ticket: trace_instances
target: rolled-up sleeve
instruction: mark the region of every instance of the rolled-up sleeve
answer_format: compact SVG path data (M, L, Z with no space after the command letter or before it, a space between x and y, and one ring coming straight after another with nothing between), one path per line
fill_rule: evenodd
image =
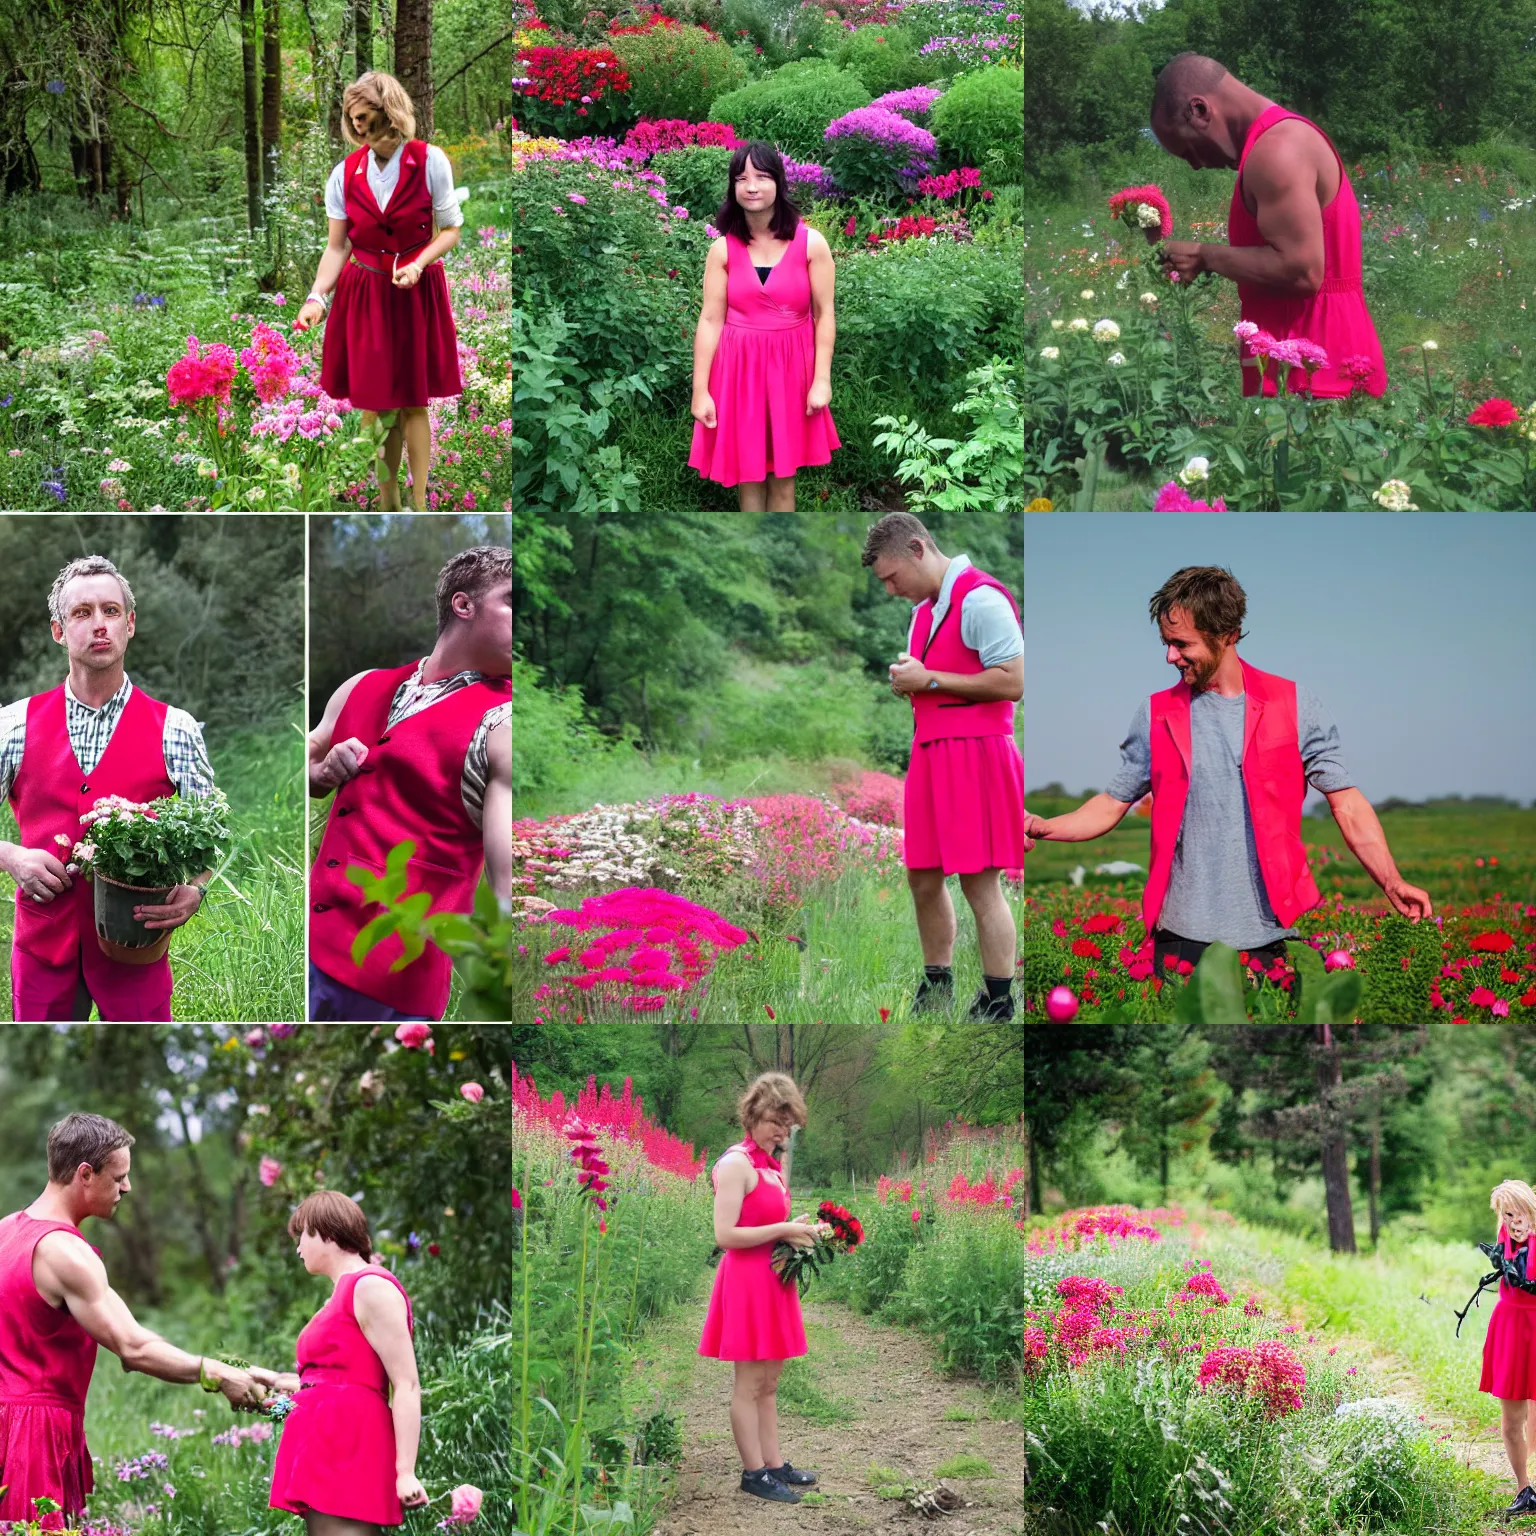
M1151 790L1150 767L1150 703L1144 699L1133 717L1125 737L1120 745L1121 762L1105 790L1111 797L1124 803L1138 802Z
M344 189L345 160L335 166L327 181L324 200L328 217L338 219L347 219Z
M1309 690L1298 686L1297 695L1298 733L1300 750L1308 782L1321 793L1327 794L1355 786L1355 780L1344 765L1340 737L1336 724L1316 695Z
M436 223L442 229L461 226L464 221L462 209L455 195L453 170L446 154L439 147L429 145L427 153L426 177L429 192L432 198Z

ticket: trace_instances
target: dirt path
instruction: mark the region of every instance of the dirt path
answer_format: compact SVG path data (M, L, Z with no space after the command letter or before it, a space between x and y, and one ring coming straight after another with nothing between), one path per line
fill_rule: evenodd
M881 1325L813 1295L803 1306L810 1355L786 1366L779 1397L781 1444L790 1462L817 1471L820 1483L799 1506L769 1503L739 1492L740 1463L728 1426L731 1366L695 1355L705 1304L680 1310L650 1332L636 1379L660 1394L680 1417L684 1451L669 1510L656 1527L656 1536L778 1536L845 1536L862 1531L944 1533L948 1536L1023 1536L1023 1425L992 1414L994 1400L975 1383L944 1378L929 1340L909 1331ZM927 1489L940 1482L939 1469L959 1465L970 1476L947 1472L942 1480L967 1500L967 1507L938 1519L924 1518L889 1491L895 1482L872 1467L899 1474L901 1481Z

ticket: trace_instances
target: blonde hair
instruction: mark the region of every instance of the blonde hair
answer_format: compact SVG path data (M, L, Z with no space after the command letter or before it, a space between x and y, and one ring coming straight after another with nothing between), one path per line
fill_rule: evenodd
M1490 1206L1499 1218L1499 1225L1504 1226L1503 1216L1507 1211L1517 1210L1525 1214L1533 1229L1536 1230L1536 1191L1527 1183L1517 1180L1506 1180L1491 1191Z
M415 137L416 120L412 101L407 91L394 76L382 71L368 71L344 89L342 100L341 129L345 141L359 147L367 141L356 137L351 122L351 114L355 107L364 106L382 111L404 141Z
M743 1128L749 1131L764 1118L782 1113L787 1115L797 1125L804 1128L808 1120L807 1109L802 1095L792 1077L785 1073L775 1071L761 1074L747 1088L738 1101L738 1114Z

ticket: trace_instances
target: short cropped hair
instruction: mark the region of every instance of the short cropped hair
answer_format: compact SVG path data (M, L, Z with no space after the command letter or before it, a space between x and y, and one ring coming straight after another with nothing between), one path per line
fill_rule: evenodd
M1152 623L1156 626L1176 606L1188 612L1197 630L1207 637L1223 637L1235 631L1242 637L1241 631L1246 612L1246 594L1230 570L1214 567L1185 567L1175 572L1150 599L1149 610Z
M1229 72L1218 60L1193 52L1183 52L1171 59L1157 77L1150 118L1153 123L1173 121L1181 117L1191 97L1195 95L1210 95Z
M384 113L404 141L415 137L416 121L411 97L396 77L383 71L368 71L344 89L342 100L341 131L346 142L359 147L366 141L356 136L351 123L351 112L358 106L371 107Z
M869 568L881 557L908 554L907 545L915 538L937 549L936 542L921 521L914 515L902 511L885 515L868 530L862 558L862 565Z
M499 546L479 546L462 551L450 559L440 573L436 589L437 631L440 636L455 617L452 607L452 597L460 591L477 601L495 584L511 578L512 558L510 548Z
M774 1115L785 1114L797 1125L804 1128L809 1118L803 1096L791 1076L777 1071L760 1074L748 1087L738 1101L738 1111L743 1128L748 1130L762 1119Z
M309 1232L365 1259L369 1259L373 1251L366 1217L358 1204L347 1196L333 1190L320 1190L307 1197L291 1215L287 1229L290 1237L296 1239L304 1232Z
M48 1177L51 1182L62 1185L71 1184L79 1166L84 1163L99 1173L111 1152L134 1145L135 1137L119 1124L105 1117L91 1113L73 1112L50 1129L47 1140Z
M121 588L126 611L131 615L135 610L135 598L129 583L111 560L98 554L81 557L71 562L60 571L51 588L48 600L50 618L63 625L62 594L67 583L77 577L95 575L110 575L116 578Z

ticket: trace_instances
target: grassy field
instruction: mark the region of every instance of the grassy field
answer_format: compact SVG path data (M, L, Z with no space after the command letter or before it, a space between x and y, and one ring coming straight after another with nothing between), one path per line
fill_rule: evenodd
M276 724L261 730L205 733L216 782L228 793L235 839L229 857L211 885L202 911L173 936L170 954L175 983L172 1005L175 1020L290 1021L304 1017L304 889L302 797L302 738L297 722ZM0 1008L10 1011L10 956L16 884L0 875ZM13 841L18 834L8 809L0 810L0 838Z

